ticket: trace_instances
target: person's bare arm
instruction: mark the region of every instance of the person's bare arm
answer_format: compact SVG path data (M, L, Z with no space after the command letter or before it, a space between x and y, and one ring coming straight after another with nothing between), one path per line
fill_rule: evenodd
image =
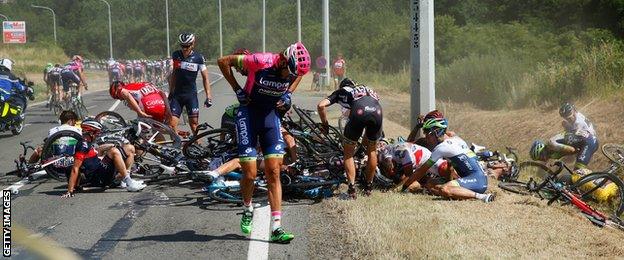
M206 70L201 71L202 79L204 90L208 99L212 99L211 90L211 86L209 80L208 73L208 69L204 69Z
M151 116L142 111L140 107L136 101L126 89L122 90L121 95L131 109L136 112L138 116L143 117L151 118Z
M77 185L79 175L79 171L81 166L83 162L83 160L75 159L71 170L70 177L68 183L68 193L73 193L75 192L75 188Z
M406 190L413 182L418 181L425 175L428 170L433 164L433 162L429 161L428 161L420 167L415 171L415 173L410 176L409 177L401 187L401 190Z
M224 77L228 82L231 86L234 91L237 91L238 89L242 89L241 87L236 80L233 73L232 68L234 66L236 66L238 55L229 55L221 57L218 60L218 65Z
M317 106L317 110L319 115L319 117L322 123L323 124L327 125L328 123L326 108L326 107L331 105L331 104L330 100L326 99L324 99L320 101Z
M162 91L160 91L160 94L164 102L165 106L165 116L167 121L169 121L171 117L172 113L171 112L170 106L167 95Z

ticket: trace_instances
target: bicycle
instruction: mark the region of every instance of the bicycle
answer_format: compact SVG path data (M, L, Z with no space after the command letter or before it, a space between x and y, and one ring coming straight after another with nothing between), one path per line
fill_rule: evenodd
M88 115L88 111L82 100L83 99L79 96L78 89L78 85L73 81L70 85L70 91L66 94L65 99L65 103L62 110L72 110L77 114L80 119L84 119Z
M522 163L519 167L519 175L531 168L536 169L545 174L542 181L535 181L531 176L527 182L500 182L499 187L507 191L524 195L529 195L533 194L542 199L547 199L549 205L562 198L565 203L571 204L580 210L582 215L584 216L594 224L601 227L609 226L624 230L624 223L621 219L624 212L624 184L621 179L609 172L596 172L583 176L573 184L566 185L557 179L558 175L564 170L571 174L572 170L567 167L564 162L560 161L553 162L557 168L554 171L543 163L530 161ZM609 195L607 200L600 200L595 198L596 193L611 183L616 186L614 189L614 194ZM607 214L602 212L607 210Z

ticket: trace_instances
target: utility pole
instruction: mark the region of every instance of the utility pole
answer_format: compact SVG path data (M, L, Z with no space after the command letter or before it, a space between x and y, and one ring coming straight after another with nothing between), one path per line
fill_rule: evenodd
M411 27L412 31L411 48L410 56L411 60L411 80L410 84L411 90L411 124L413 128L417 123L418 115L427 113L435 108L435 80L434 37L434 0L410 0L412 16Z
M262 0L262 51L265 52L266 52L266 0Z
M323 83L324 86L330 86L330 66L331 58L330 60L329 31L329 0L323 0L323 55L325 56L326 62L325 66L326 68L326 76Z
M108 9L109 30L109 45L110 55L110 59L113 60L113 55L112 36L112 25L111 12L111 8L109 3L105 0L100 0L103 2L107 5Z
M223 57L223 45L222 26L222 9L221 0L218 1L219 20L219 32L220 50L220 57Z
M169 24L169 13L168 0L165 0L166 8L165 7L166 15L166 44L167 53L166 57L169 58L170 58L171 53L170 50L170 43Z
M297 23L298 41L301 42L302 40L301 31L302 33L301 26L301 0L297 0Z

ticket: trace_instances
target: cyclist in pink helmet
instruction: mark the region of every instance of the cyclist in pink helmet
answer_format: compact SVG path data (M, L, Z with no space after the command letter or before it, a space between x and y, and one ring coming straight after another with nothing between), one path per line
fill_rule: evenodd
M298 42L291 45L284 51L280 53L260 53L224 56L218 59L218 64L226 80L230 83L240 103L236 116L236 124L238 139L238 149L239 159L244 175L241 181L243 200L243 212L241 222L241 229L244 234L251 234L253 216L252 197L257 169L256 159L257 155L256 146L259 142L265 159L265 175L268 183L272 222L272 231L270 241L280 243L287 243L294 239L294 235L285 231L281 226L281 194L280 171L283 162L284 148L284 139L280 130L281 123L277 110L291 105L291 97L303 77L310 69L310 58L308 52L302 43ZM236 80L233 74L232 67L247 73L247 79L245 84L242 88Z

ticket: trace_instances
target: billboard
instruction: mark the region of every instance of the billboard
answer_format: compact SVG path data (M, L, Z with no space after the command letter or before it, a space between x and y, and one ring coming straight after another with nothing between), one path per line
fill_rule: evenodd
M26 43L26 36L25 21L3 21L3 43Z

